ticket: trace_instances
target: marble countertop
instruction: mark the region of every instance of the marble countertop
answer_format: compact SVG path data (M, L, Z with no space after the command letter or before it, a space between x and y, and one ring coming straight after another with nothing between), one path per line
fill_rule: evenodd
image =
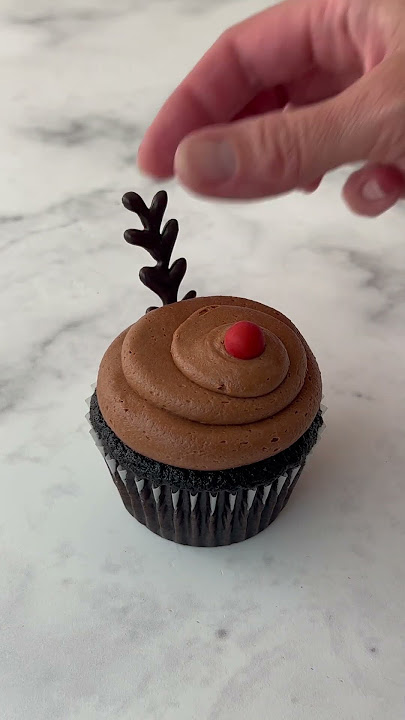
M109 341L142 313L151 298L136 278L145 255L121 240L129 217L120 204L121 193L133 188L149 199L159 187L137 173L134 163L137 144L163 98L223 28L265 3L230 0L59 0L0 0L0 74L2 90L0 236L0 417L2 501L0 507L0 701L3 720L243 720L251 717L275 720L394 720L404 717L404 569L405 279L404 206L373 222L350 215L339 198L344 171L329 177L314 198L296 194L277 200L251 204L209 203L189 196L174 183L168 184L171 214L181 221L180 251L189 258L188 287L197 287L200 294L243 294L281 309L299 326L318 356L324 377L327 429L286 510L268 531L243 544L214 550L180 547L150 534L127 514L88 433L84 401L96 376L98 363Z

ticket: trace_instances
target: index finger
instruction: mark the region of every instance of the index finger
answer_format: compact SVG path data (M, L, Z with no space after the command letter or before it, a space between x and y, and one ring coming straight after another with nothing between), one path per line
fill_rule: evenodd
M228 122L236 115L263 89L275 87L301 75L313 65L313 59L310 28L312 11L322 5L324 0L288 0L281 4L270 8L240 23L224 33L205 55L164 104L145 136L138 153L138 163L141 169L157 177L167 177L172 175L175 152L182 139L195 130L208 125ZM275 92L273 108L277 107Z

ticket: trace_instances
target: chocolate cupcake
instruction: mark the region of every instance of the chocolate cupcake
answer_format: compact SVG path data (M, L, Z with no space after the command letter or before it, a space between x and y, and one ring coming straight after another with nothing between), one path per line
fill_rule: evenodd
M145 230L126 230L125 240L149 250L157 266L140 270L140 279L162 299L163 307L153 308L115 339L104 355L99 370L96 389L90 401L90 419L93 435L103 455L126 508L137 520L162 537L184 544L203 546L227 545L254 536L272 522L286 504L316 441L322 424L320 372L313 354L295 326L278 311L254 301L232 297L197 298L191 291L182 302L177 301L178 290L186 270L186 261L181 259L169 265L178 230L177 221L171 220L159 231L168 197L161 191L154 199L149 210L136 193L125 194L123 204L139 215Z

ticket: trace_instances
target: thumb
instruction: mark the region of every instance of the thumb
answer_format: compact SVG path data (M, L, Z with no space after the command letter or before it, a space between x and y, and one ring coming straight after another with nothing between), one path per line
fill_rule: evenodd
M399 76L383 63L336 97L318 104L282 112L274 112L224 125L204 129L190 135L180 145L175 156L175 171L181 182L194 191L205 195L233 198L256 198L274 195L311 184L330 170L344 164L367 159L383 162L392 162L392 148L384 145L384 138L390 143L390 127L396 126L395 133L398 140L398 117L394 117L398 102L398 92L404 98L403 88L395 85L403 85L404 73L400 75L401 84L394 80ZM405 130L403 136L405 151Z

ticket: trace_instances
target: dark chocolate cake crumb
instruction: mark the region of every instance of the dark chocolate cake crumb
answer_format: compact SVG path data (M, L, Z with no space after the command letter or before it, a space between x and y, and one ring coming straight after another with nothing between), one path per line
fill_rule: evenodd
M133 472L140 478L152 478L155 486L168 485L175 490L180 489L186 489L192 493L203 491L216 492L220 490L236 491L241 488L252 489L263 483L263 477L268 484L290 469L299 466L312 449L317 440L319 430L323 424L322 414L320 410L311 425L301 438L286 450L274 456L262 461L241 467L226 470L206 471L184 469L164 464L146 457L136 452L124 444L115 434L106 423L100 411L95 390L91 399L90 408L90 421L95 431L101 439L105 452L113 457L122 468Z

